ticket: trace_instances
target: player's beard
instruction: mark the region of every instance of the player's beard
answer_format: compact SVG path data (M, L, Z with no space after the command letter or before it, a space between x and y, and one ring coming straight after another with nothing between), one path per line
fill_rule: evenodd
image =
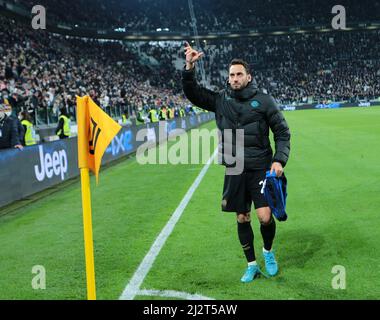
M239 84L238 86L236 85L231 85L231 89L235 91L239 91L242 90L247 86L248 82L244 84Z

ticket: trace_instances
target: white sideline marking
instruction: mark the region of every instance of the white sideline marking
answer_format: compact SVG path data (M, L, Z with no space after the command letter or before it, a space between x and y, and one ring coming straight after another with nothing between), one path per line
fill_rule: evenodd
M197 294L191 294L184 292L177 291L171 290L162 290L164 291L156 290L139 290L136 295L153 296L158 296L163 297L176 298L188 300L215 300L212 298L208 297Z
M195 191L205 175L211 163L217 154L218 152L218 147L214 152L201 171L174 212L169 220L156 239L136 271L119 298L121 300L133 300L138 292L143 281L150 270L155 260L166 241L169 236L170 235Z

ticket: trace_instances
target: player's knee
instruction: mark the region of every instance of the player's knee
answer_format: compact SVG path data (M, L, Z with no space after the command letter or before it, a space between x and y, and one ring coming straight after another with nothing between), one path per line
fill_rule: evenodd
M264 225L268 225L270 224L272 220L272 216L271 215L269 216L260 216L259 218L260 224Z
M250 216L250 212L246 213L238 213L237 216L237 221L240 223L250 222L251 221Z

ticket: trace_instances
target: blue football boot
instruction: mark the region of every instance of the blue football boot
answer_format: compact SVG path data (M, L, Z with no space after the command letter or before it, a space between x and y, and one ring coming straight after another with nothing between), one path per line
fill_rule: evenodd
M269 276L275 276L278 272L278 265L275 259L274 254L272 251L267 252L263 251L263 256L264 256L266 272L267 272Z
M257 276L261 273L259 268L258 265L249 265L246 270L244 274L241 279L241 282L246 283L253 281Z

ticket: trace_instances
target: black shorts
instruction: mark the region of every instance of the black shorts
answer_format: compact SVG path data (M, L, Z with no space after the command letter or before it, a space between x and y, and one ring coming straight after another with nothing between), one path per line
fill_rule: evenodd
M266 178L266 170L255 170L253 171L245 171L239 175L225 175L222 202L222 211L230 212L243 213L250 212L252 202L253 200L255 209L269 206L264 195L264 182Z

